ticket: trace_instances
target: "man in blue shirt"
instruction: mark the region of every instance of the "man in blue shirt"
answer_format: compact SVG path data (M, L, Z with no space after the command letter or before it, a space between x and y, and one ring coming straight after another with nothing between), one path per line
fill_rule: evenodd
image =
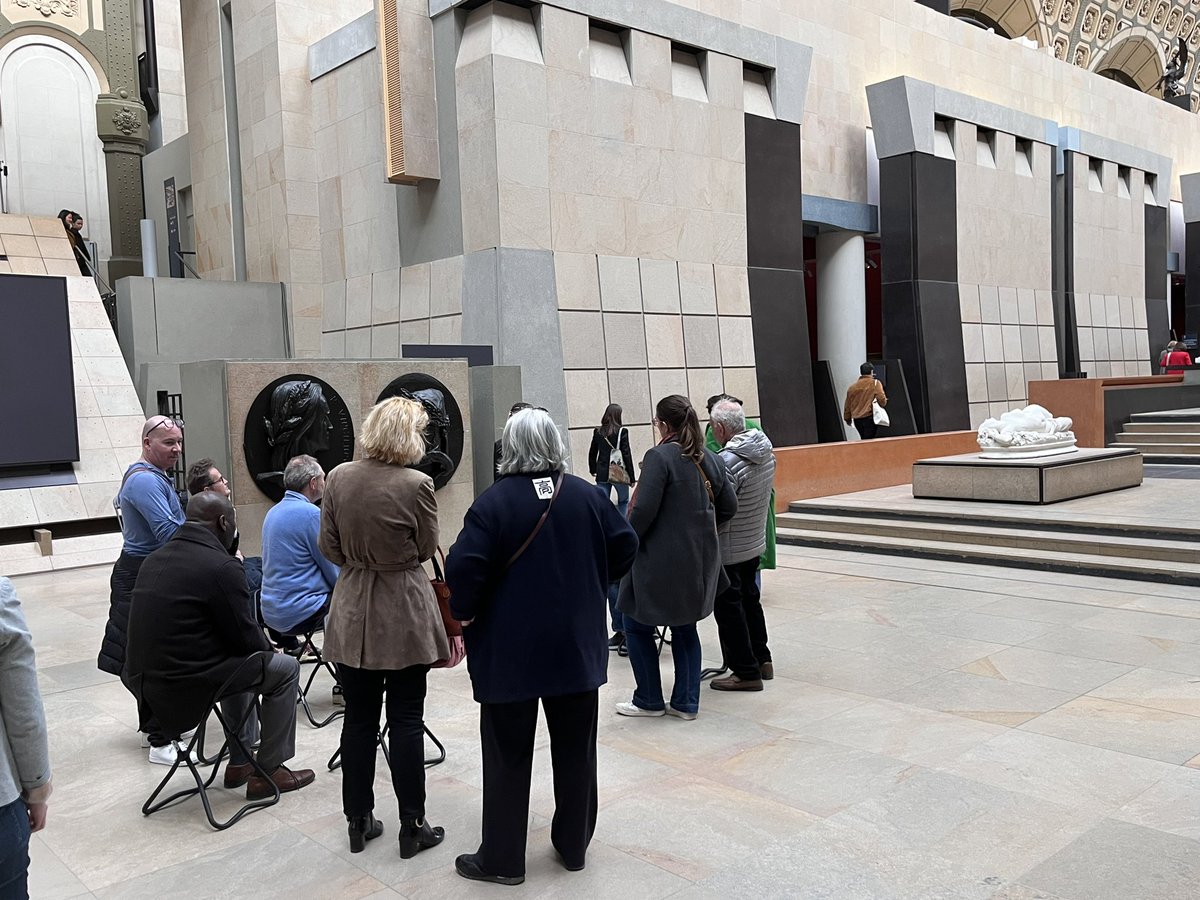
M145 421L142 431L142 456L127 469L114 504L121 526L124 540L121 554L114 565L110 581L110 610L97 663L101 671L120 676L124 668L129 612L136 577L146 556L167 543L185 519L184 513L172 481L167 472L181 456L183 443L182 421L158 414ZM167 737L152 727L148 730L152 762L165 762L155 758L155 749L160 757L171 749Z
M317 460L306 454L290 460L283 473L284 498L265 515L262 532L263 568L261 611L265 625L285 638L281 643L295 645L294 636L321 626L329 607L331 595L338 576L338 567L324 558L318 547L320 520L319 502L325 490L325 474Z

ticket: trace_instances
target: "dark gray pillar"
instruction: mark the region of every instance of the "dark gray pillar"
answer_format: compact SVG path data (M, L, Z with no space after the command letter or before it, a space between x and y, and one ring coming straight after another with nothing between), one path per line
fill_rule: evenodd
M1151 374L1159 374L1158 354L1170 338L1169 309L1169 281L1168 268L1169 234L1168 208L1148 204L1144 206L1145 228L1145 299L1148 331Z
M919 433L965 429L970 427L957 279L957 209L955 161L919 152L911 152L880 159L880 223L882 254L884 356L901 360Z
M801 127L797 124L746 114L747 243L749 287L760 410L764 427L777 447L818 442L804 278L801 159Z

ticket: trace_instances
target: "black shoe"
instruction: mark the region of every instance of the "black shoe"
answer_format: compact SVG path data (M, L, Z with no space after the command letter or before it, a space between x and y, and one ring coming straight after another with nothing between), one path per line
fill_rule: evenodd
M608 648L610 651L617 650L625 646L626 640L625 634L622 632L615 632L609 640L608 643Z
M422 850L436 846L443 841L445 834L443 827L430 827L426 819L404 818L401 822L401 828L399 836L399 848L401 858L408 859L413 857Z
M570 863L564 855L556 849L556 853L558 856L561 863L566 870L572 872L582 871L586 864L584 860L577 863Z
M380 836L383 831L382 823L374 817L372 812L365 817L348 817L348 831L351 853L363 852L366 842Z
M628 643L622 643L617 650L618 656L627 658L629 655Z
M505 885L518 885L524 883L525 875L513 876L505 876L489 874L483 871L479 864L478 854L464 854L456 858L455 865L456 870L459 875L470 880L481 881Z

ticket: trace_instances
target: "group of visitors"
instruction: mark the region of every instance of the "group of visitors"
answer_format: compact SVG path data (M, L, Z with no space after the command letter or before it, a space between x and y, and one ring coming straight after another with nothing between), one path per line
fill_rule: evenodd
M480 714L484 788L482 841L475 852L458 856L455 869L465 878L508 884L523 882L531 773L539 702L550 732L556 809L550 839L566 869L583 869L597 814L596 745L599 687L607 681L608 642L603 598L613 586L636 683L631 701L616 704L620 715L696 717L699 711L701 649L696 624L716 609L722 656L733 673L712 686L723 690L761 690L771 664L756 578L766 539L774 462L767 436L747 423L740 400L721 394L710 402L712 452L689 400L665 396L654 409L658 441L636 473L620 406L608 407L589 455L595 486L567 472L567 447L548 412L528 405L513 409L503 431L496 484L476 498L444 565L450 607L444 614L423 564L439 553L438 507L432 479L412 467L424 456L428 415L420 402L396 396L372 408L360 433L360 458L326 474L313 457L296 456L283 471L284 497L264 519L262 561L244 559L228 481L209 458L190 466L182 499L169 473L182 453L184 422L154 415L142 427L142 456L127 469L115 501L125 540L110 580L110 611L97 665L120 677L135 698L153 764L175 765L216 701L231 730L223 784L258 799L303 788L316 778L311 769L292 769L301 652L294 639L324 628L321 656L335 666L345 706L341 738L343 808L352 853L383 833L372 791L382 715L389 735L391 776L400 814L399 849L403 859L443 842L446 833L425 818L424 707L429 669L466 660ZM41 724L41 748L0 757L0 816L20 811L24 836L44 823L50 771L36 690L12 714ZM0 580L0 656L14 652L31 678L33 652L10 585ZM657 662L657 629L669 629L676 676L670 704L664 702ZM633 491L627 501L610 499L615 484ZM0 835L12 831L8 818L0 818Z

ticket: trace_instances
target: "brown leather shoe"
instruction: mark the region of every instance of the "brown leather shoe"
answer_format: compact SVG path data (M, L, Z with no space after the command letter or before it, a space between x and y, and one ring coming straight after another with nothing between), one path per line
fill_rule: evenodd
M773 663L769 661L760 665L760 676L762 681L773 680L774 676Z
M228 763L226 767L224 775L224 787L228 789L235 789L246 784L247 782L254 773L254 768L251 763L239 764Z
M731 675L727 677L713 680L710 684L711 688L720 691L762 691L764 687L761 679L744 679L740 678L736 675Z
M254 800L264 799L273 795L271 783L282 793L294 791L301 789L314 781L315 777L313 770L303 769L294 771L281 764L271 775L270 780L254 774L250 776L247 783L247 800Z

